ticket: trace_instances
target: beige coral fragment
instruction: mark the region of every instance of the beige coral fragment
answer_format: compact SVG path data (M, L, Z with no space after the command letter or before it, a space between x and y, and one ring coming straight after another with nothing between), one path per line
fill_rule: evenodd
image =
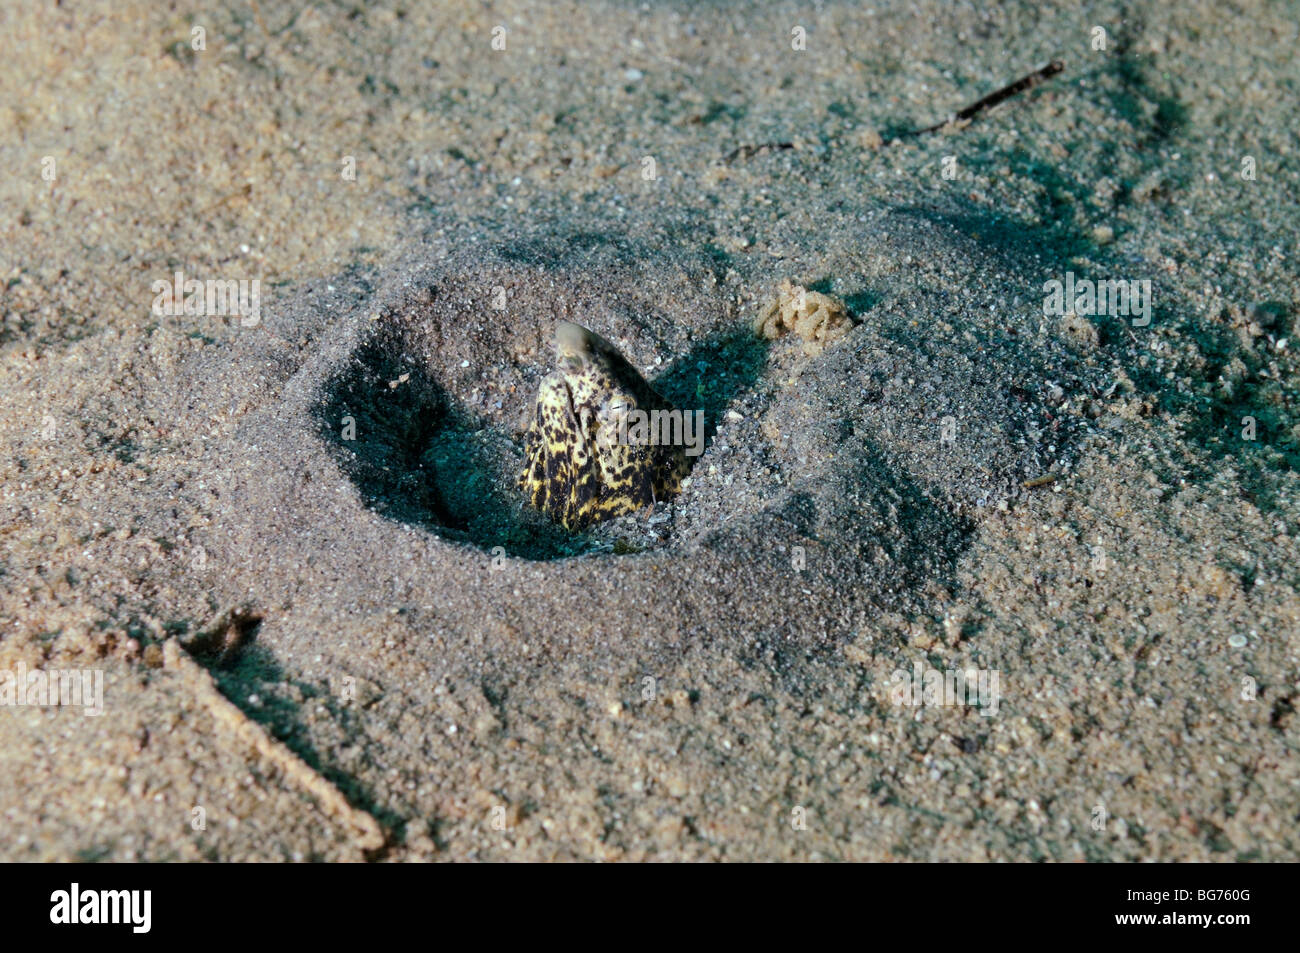
M782 281L776 298L768 303L760 312L754 322L754 331L766 339L774 339L789 331L794 331L803 341L803 349L806 355L816 356L831 344L847 335L854 325L843 301L833 296L811 291L786 279Z

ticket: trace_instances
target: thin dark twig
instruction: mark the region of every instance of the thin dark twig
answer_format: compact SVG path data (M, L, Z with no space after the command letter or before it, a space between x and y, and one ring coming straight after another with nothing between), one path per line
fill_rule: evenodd
M951 123L972 119L978 114L995 106L1007 99L1030 89L1063 70L1063 63L1057 60L1051 62L1026 76L982 98L945 120L931 126L905 133L898 137L917 135L938 131Z
M1062 71L1064 67L1062 61L1054 60L1041 68L967 106L947 119L932 126L903 133L890 141L895 141L907 136L914 136L937 131L952 123L969 120L1009 98L1026 91ZM765 150L786 150L795 148L795 142L782 141L738 146L722 157L721 163L730 164L739 158L748 159Z

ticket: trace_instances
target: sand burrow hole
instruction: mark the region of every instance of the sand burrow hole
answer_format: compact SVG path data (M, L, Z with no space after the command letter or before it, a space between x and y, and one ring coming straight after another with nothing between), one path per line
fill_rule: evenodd
M328 379L314 413L321 433L370 507L390 519L424 527L441 537L514 556L544 560L600 551L619 553L638 550L624 545L616 527L600 526L581 534L571 534L525 504L515 482L524 464L523 443L541 378L553 367L553 330L558 319L576 320L614 339L642 369L668 368L667 350L649 330L665 324L639 304L589 289L612 286L586 275L580 286L548 270L495 264L474 272L416 280L364 317L364 326L348 359Z

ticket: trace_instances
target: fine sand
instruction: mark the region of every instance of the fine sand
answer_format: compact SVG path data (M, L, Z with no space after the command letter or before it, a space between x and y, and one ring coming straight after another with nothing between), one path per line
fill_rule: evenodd
M1297 237L1296 18L1285 4L1012 4L596 3L239 6L210 15L136 2L0 7L0 335L3 496L0 531L0 860L1299 860L1300 562ZM677 406L705 411L706 442L679 497L574 536L521 505L522 437L562 319L604 335ZM785 279L841 300L856 326L818 355L794 336L760 339L752 323ZM104 712L4 703L5 672L102 671ZM155 286L177 274L202 281L259 280L260 311L243 317L164 312ZM1046 314L1044 284L1068 279L1149 287L1147 313ZM1055 59L1065 68L966 121L918 133ZM978 696L952 699L923 680L971 670Z

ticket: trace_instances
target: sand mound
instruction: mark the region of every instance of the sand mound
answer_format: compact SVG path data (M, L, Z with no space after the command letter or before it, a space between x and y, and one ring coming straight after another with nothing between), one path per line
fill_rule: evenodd
M306 579L260 578L258 601L394 602L424 607L428 624L448 633L480 632L484 609L543 639L569 639L573 622L545 607L558 593L581 604L579 616L600 632L626 632L648 603L712 615L719 600L739 615L707 629L771 624L820 639L849 634L853 615L915 594L949 570L981 509L1015 500L1025 480L1068 464L1070 432L1051 429L1052 410L1028 384L1041 373L1005 340L976 348L922 283L899 299L864 309L850 335L819 356L806 356L795 343L762 341L710 259L656 249L611 246L559 234L428 263L414 255L373 282L339 279L269 309L264 331L241 338L235 363L203 361L185 373L190 413L205 417L217 400L241 409L225 444L210 447L229 494L225 538L210 541L234 565L310 564ZM561 319L581 321L614 342L677 406L704 410L709 436L680 497L575 536L526 507L514 484L537 383L550 366L552 328ZM889 214L871 245L938 246L937 260L959 256L942 228ZM755 617L746 607L751 588L776 593ZM1070 372L1068 351L1056 349L1057 377ZM846 621L827 630L825 611ZM721 589L701 579L729 579Z

